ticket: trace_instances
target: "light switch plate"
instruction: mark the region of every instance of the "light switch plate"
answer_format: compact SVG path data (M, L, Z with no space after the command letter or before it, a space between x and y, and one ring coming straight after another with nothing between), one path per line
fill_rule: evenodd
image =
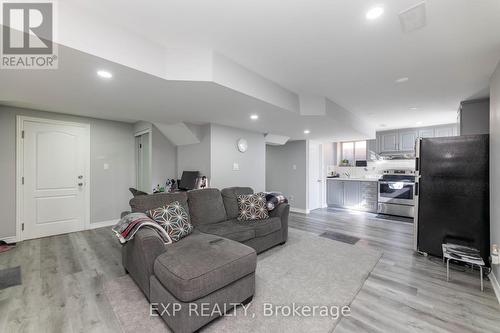
M239 164L237 163L233 163L233 171L239 171L240 169L239 168Z
M109 168L109 164L105 163L103 166L104 170L108 170Z
M294 164L293 166L292 164L292 169L295 170L297 170L297 166Z

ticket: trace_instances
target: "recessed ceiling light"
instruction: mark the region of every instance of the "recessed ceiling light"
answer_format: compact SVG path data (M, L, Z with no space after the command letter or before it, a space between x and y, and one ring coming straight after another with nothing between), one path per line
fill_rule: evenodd
M98 72L97 70L97 75L103 78L108 79L112 78L113 75L109 72L104 70L99 70Z
M395 82L398 83L403 83L409 81L409 78L407 77L403 77L396 79Z
M304 130L304 134L309 134L310 132L310 130Z
M412 110L416 110L419 108L415 107L411 107L408 109Z
M424 123L422 121L418 121L417 123L416 121L416 125L421 125Z
M379 127L384 128L382 127L386 127L386 124L380 124Z
M384 12L384 8L379 6L378 6L369 10L366 14L366 19L370 20L374 20L380 17Z
M249 117L251 118L249 119L256 120L260 117L256 114L253 114Z

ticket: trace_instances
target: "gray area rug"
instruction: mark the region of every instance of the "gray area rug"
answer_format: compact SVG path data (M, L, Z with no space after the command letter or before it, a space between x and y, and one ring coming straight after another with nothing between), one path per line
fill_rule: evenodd
M331 332L339 321L327 316L296 317L282 315L264 316L264 303L269 303L275 306L291 306L295 303L299 305L338 307L349 306L382 255L381 252L365 249L294 229L289 229L289 241L283 246L279 246L259 255L256 274L256 292L245 317L242 307L238 307L235 315L222 317L202 329L203 332ZM129 276L124 276L105 283L104 290L109 301L125 332L147 331L152 332L170 332L160 317L149 317L149 305L145 297Z

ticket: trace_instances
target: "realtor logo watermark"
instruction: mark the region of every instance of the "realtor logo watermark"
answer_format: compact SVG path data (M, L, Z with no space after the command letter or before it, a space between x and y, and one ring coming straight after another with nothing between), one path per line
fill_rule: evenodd
M55 4L51 1L28 2L4 1L2 4L2 31L1 56L0 69L57 69L58 63L57 46L54 42L54 14Z

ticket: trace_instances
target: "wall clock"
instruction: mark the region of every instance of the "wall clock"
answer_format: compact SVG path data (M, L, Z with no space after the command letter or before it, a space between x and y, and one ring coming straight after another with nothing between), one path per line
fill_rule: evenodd
M238 150L242 153L246 152L248 148L248 143L246 139L240 138L237 142L237 146Z

